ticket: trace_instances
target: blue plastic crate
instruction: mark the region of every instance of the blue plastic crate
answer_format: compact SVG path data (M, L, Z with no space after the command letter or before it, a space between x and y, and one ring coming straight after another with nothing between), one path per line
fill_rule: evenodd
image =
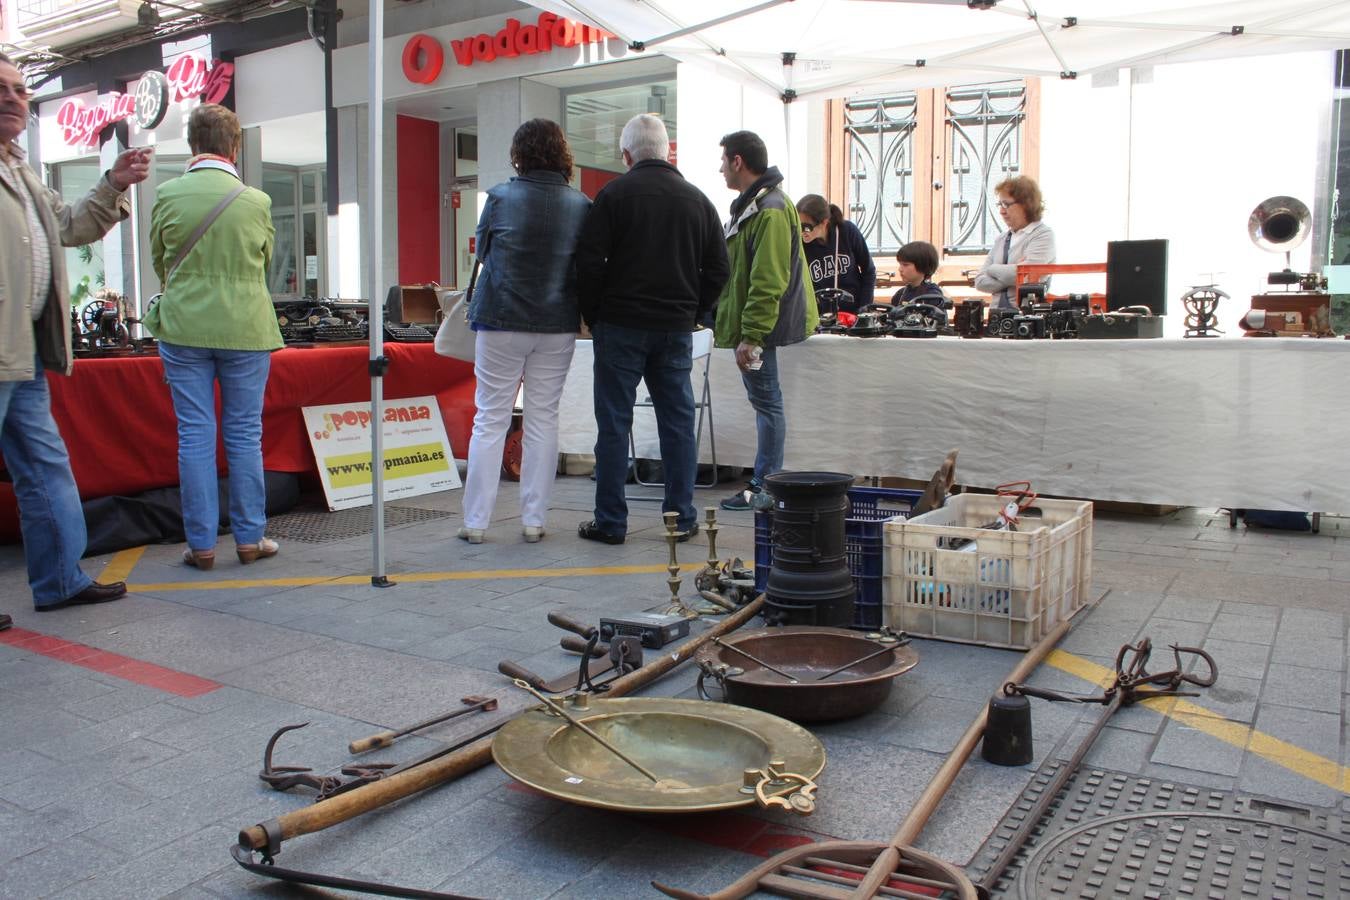
M848 492L850 510L845 519L845 553L856 587L854 628L878 629L882 623L883 591L883 521L896 516L907 517L922 495L922 491L887 488L853 487ZM755 516L755 576L757 593L764 591L773 559L772 528L772 510L757 512Z

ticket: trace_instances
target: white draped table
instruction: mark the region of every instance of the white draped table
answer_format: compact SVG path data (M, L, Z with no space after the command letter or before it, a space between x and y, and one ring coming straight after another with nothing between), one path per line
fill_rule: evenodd
M1115 341L1043 341L865 338L820 335L778 352L788 424L785 467L927 479L950 449L959 448L958 481L984 487L1027 479L1039 493L1138 503L1350 512L1350 477L1339 469L1350 441L1350 341L1327 339L1218 339ZM710 369L718 464L752 465L755 451L755 421L730 350L714 350ZM562 402L560 452L591 453L594 445L591 342L579 341ZM660 458L652 412L639 408L634 419L639 457ZM701 388L702 360L695 362L695 391ZM702 461L710 459L706 434L700 447Z

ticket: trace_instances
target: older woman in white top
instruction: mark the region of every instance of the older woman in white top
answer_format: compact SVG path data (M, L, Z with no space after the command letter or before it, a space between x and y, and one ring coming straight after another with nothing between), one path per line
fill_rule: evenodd
M1041 221L1044 208L1041 192L1035 180L1027 176L1016 176L1000 182L995 188L998 210L1008 229L998 236L984 264L975 277L974 286L994 296L990 308L1013 308L1016 304L1016 271L1018 264L1047 264L1055 262L1056 253L1053 231Z

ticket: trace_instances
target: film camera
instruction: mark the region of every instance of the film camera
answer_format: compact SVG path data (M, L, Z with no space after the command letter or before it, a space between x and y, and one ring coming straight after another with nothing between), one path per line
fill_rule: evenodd
M1017 339L1037 339L1049 337L1049 333L1046 315L1038 313L1019 313L1010 317L1011 333L1006 333L1001 336Z
M972 299L962 301L955 306L954 329L957 335L967 338L979 338L983 336L984 330L984 312L986 304L983 300Z
M1013 319L1021 314L1019 310L1007 308L990 308L988 314L986 332L989 336L1004 337L1012 337L1014 330Z

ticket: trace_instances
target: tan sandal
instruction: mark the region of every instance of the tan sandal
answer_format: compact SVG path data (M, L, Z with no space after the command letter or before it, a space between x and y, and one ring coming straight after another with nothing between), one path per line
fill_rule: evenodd
M240 563L248 564L260 559L266 559L276 556L279 551L279 544L272 539L263 537L258 544L248 545L237 545L236 552Z
M184 564L198 569L202 571L206 571L213 568L215 560L215 554L213 550L206 550L202 551L190 549L185 549L182 557Z

